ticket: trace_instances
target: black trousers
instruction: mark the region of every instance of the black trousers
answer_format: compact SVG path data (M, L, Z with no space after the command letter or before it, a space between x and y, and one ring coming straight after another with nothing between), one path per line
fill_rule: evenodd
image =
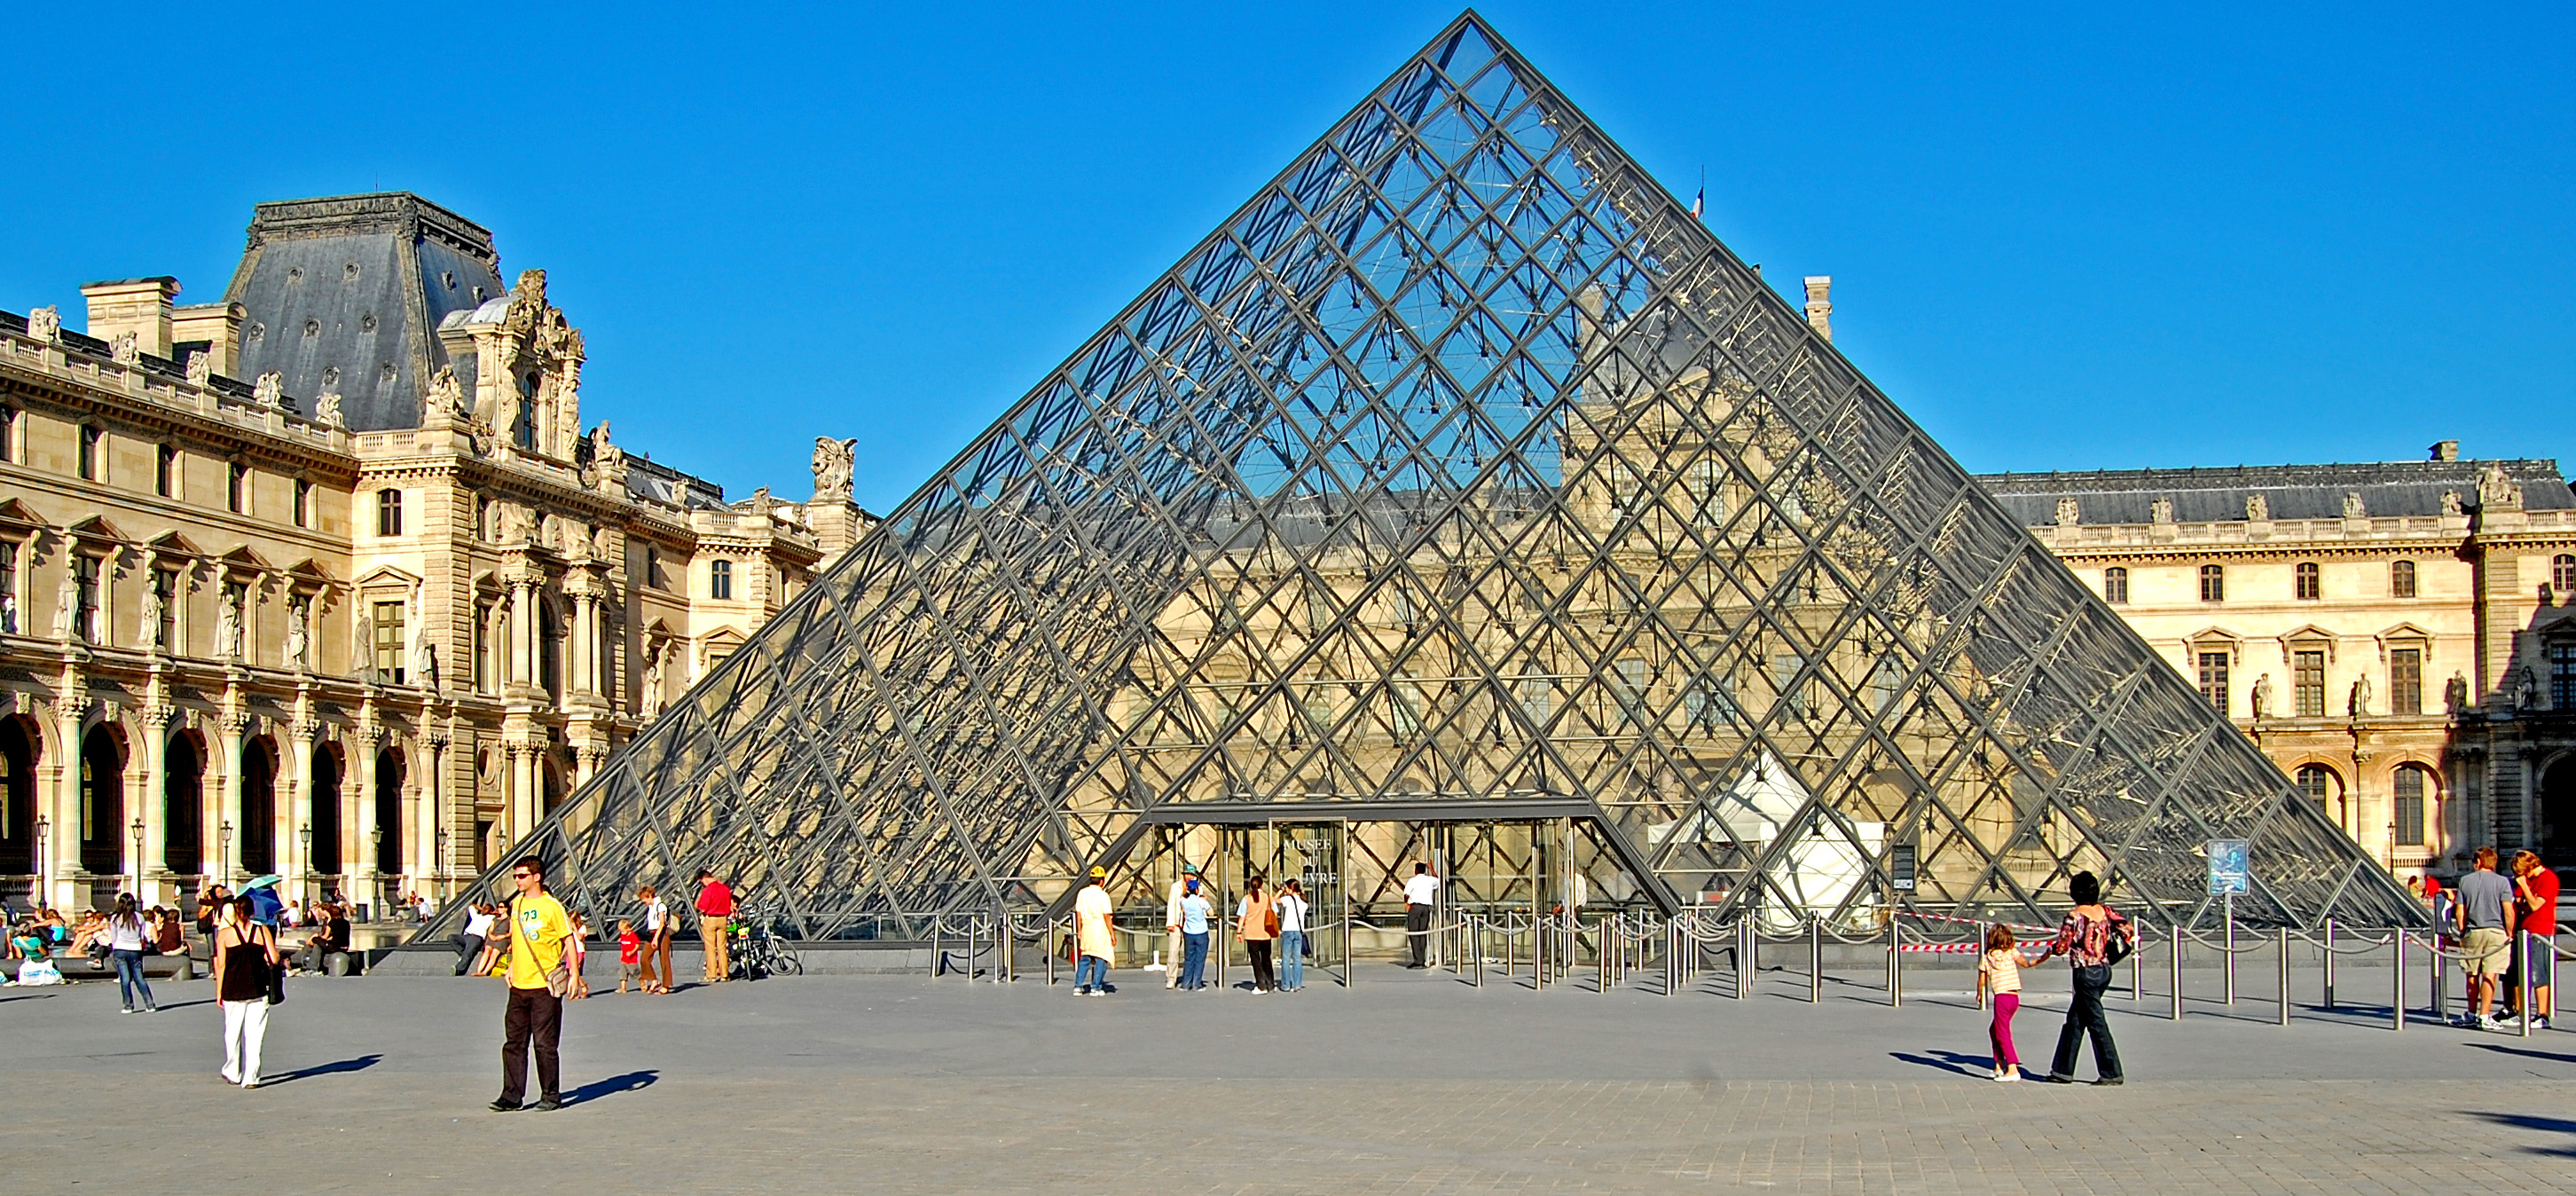
M508 1104L524 1103L527 1064L532 1042L542 1101L556 1101L560 1098L558 1049L561 1025L562 1000L544 988L526 989L510 987L505 1015L505 1041L502 1049L503 1087L500 1099Z
M2102 998L2111 984L2112 968L2106 964L2073 968L2073 997L2058 1043L2051 1069L2054 1076L2072 1077L2084 1036L2090 1034L2098 1076L2102 1078L2121 1078L2122 1067L2108 1027Z
M481 954L486 944L483 935L459 935L456 940L459 948L458 958L453 974L461 977Z
M1272 966L1272 953L1273 941L1266 939L1246 939L1245 943L1250 960L1256 989L1268 990L1276 987Z
M1419 968L1425 966L1429 930L1434 907L1428 905L1408 904L1406 911L1408 938L1412 966Z

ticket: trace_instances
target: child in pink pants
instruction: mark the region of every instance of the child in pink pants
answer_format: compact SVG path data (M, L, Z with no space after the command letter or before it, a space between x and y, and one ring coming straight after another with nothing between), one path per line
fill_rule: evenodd
M1981 999L1992 996L1992 1020L1990 1026L1993 1068L1992 1080L2015 1083L2022 1078L2011 1032L2011 1020L2019 1006L2020 970L2026 962L2017 951L2017 939L2011 928L1997 923L1988 930L1978 968L1978 992Z

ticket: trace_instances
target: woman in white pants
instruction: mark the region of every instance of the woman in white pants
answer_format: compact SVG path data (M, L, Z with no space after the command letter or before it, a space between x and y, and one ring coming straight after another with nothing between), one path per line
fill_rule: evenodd
M218 930L212 954L224 1035L223 1078L244 1088L256 1088L259 1082L261 1051L267 1020L270 971L283 965L272 929L252 923L251 901L246 897L232 901Z

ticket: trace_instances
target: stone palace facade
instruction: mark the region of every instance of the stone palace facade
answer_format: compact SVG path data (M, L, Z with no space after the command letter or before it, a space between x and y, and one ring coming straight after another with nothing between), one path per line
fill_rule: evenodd
M2403 875L2462 873L2476 846L2533 847L2554 865L2576 864L2576 497L2553 460L2461 460L2456 442L2440 443L2424 462L1984 475L1980 481L2272 758L2364 848Z
M90 283L85 335L48 308L0 316L0 805L0 890L83 907L125 890L164 902L205 883L279 872L290 895L342 892L363 903L472 876L512 845L604 758L796 594L873 520L850 500L848 441L818 440L813 498L726 500L720 487L628 452L583 413L583 339L531 269L506 285L489 232L408 192L259 204L242 261L219 302L179 306L173 278Z

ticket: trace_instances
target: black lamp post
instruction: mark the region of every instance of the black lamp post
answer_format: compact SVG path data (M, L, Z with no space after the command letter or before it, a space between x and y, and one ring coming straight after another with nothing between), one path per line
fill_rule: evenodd
M35 875L33 889L35 905L50 906L50 894L45 891L43 853L51 821L41 813L34 819L34 837L31 843L31 867Z
M219 880L231 880L229 858L233 835L233 825L227 820L221 822L218 829L219 843Z
M144 901L143 890L143 848L146 831L146 826L139 816L129 825L134 844L133 866L134 880L134 892L138 905Z
M316 875L312 853L313 830L310 821L299 824L299 838L302 845L302 855L300 859L302 874L306 882L306 900L311 898L310 888L311 878Z

